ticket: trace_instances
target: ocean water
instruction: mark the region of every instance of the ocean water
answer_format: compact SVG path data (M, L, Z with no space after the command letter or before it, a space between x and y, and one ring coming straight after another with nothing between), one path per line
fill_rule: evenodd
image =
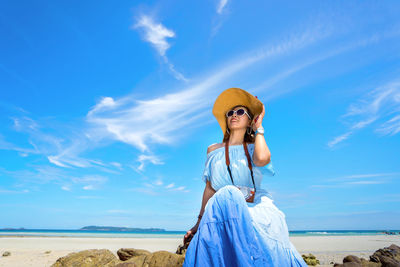
M182 238L187 231L180 231L150 232L129 232L107 231L98 231L76 230L69 230L39 229L15 229L11 230L0 230L0 237L13 236L18 236L23 237L27 236L32 237L83 237L110 238ZM398 235L400 235L400 230L306 230L304 231L289 231L289 236L349 236L372 235L386 235L386 232L394 232Z

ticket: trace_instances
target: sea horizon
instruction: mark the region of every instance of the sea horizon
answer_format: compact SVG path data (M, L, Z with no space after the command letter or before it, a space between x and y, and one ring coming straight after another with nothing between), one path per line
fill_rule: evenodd
M154 233L155 232L143 231L104 231L88 230L66 229L0 229L0 237L79 237L102 238L180 238L187 232L178 230L174 231L169 231L167 230ZM293 230L289 231L289 236L349 236L372 235L400 235L400 230L378 229L380 230Z

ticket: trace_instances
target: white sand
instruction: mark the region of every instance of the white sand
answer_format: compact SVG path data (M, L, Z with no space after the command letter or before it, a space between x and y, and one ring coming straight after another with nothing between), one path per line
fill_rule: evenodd
M393 244L400 246L400 235L381 235L379 236L325 236L303 237L290 237L290 239L300 254L305 254L312 253L320 262L321 266L333 266L332 262L341 263L344 257L351 254L369 260L369 256L373 254L378 249L389 246Z
M58 258L66 255L71 252L76 252L87 249L108 249L116 255L117 250L121 248L130 248L145 249L152 252L160 250L175 252L178 245L182 243L182 238L94 238L60 237L0 237L0 265L9 267L20 266L49 266L55 262ZM388 246L392 244L400 245L400 235L383 236L321 236L307 237L301 236L290 237L290 239L300 254L305 254L312 253L320 260L321 266L334 266L330 262L337 262L341 263L344 256L351 254L368 259L371 254L378 249ZM10 251L12 255L5 257L1 257L4 251ZM48 254L44 253L50 250L52 252Z

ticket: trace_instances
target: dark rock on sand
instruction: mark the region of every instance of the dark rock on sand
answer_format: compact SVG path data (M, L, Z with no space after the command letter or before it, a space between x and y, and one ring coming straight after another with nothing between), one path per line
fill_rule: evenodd
M149 260L149 267L161 267L168 266L175 267L182 266L185 258L184 256L175 254L165 251L156 251L158 252L154 252Z
M400 247L394 244L391 245L391 246L380 249L374 252L374 254L370 256L370 260L369 261L365 259L361 258L361 259L353 255L349 255L344 258L342 264L335 263L333 267L400 267Z
M317 266L315 265L320 264L319 260L317 259L316 258L313 254L309 253L308 255L303 254L302 256L303 260L308 264L306 265Z
M96 266L113 267L120 262L119 261L118 258L110 251L106 249L92 249L90 250L86 250L78 252L71 253L65 256L58 259L51 267L92 267Z
M128 260L133 257L143 255L149 255L152 253L146 250L129 248L122 248L117 251L117 255L118 255L120 260L124 261Z
M4 257L12 255L11 254L11 252L7 251L6 251L1 255Z
M184 255L180 255L166 251L157 251L153 253L146 250L129 248L122 248L117 251L120 260L110 251L106 249L96 250L98 249L86 250L69 254L58 259L51 267L96 267L100 266L109 267L182 267L185 257Z
M357 262L346 262L342 264L335 263L334 266L335 267L379 267L383 266L379 263L376 263L370 262L362 258L361 258L359 263Z
M147 254L143 254L136 256L131 257L129 260L125 261L125 263L134 263L136 267L178 267L182 266L185 258L184 256L172 253L165 251L158 251L153 253ZM118 267L120 267L119 264Z
M379 264L370 262L363 258L360 258L356 256L352 255L347 255L343 260L343 264L337 264L337 263L333 266L340 267L380 267L381 265Z
M374 254L370 256L370 261L373 262L382 263L382 267L400 267L400 247L394 244L391 245L391 246L383 248L384 249L378 249Z
M118 249L117 253L121 261L126 261L123 263L130 264L135 264L133 265L123 265L119 264L118 267L125 266L135 266L139 267L144 266L154 267L163 266L169 266L173 267L178 266L182 266L184 261L184 256L176 254L171 253L166 251L159 251L152 253L146 250L137 249L129 248L123 248L119 250Z
M114 266L117 267L137 267L137 265L135 263L131 262L124 262L120 263Z
M347 256L343 259L343 263L349 262L353 262L361 264L361 259L358 257L353 255L349 255Z

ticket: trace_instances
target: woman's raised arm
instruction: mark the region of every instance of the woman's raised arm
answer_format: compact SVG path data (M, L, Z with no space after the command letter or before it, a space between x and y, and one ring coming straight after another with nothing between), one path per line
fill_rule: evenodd
M259 134L257 133L256 137L255 135L254 150L253 157L253 161L255 165L261 167L266 165L270 162L271 158L271 154L264 137L264 134ZM265 113L265 108L263 104L263 109L260 115L255 118L253 122L253 130L256 131L258 127L262 127L262 121L264 117Z

